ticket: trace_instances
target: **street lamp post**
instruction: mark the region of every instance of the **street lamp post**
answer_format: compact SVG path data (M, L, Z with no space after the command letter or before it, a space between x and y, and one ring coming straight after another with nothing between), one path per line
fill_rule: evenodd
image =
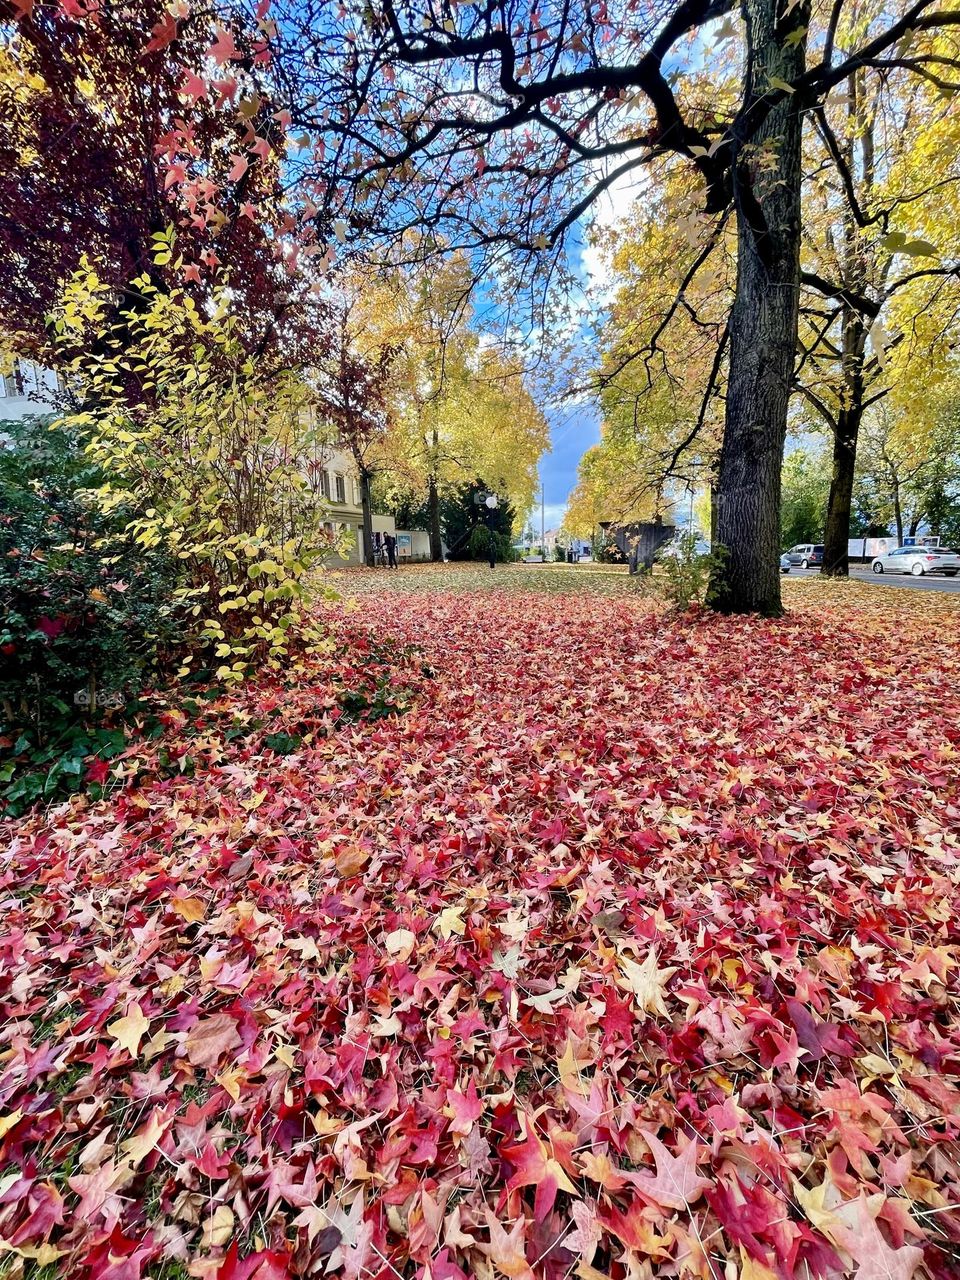
M491 523L493 511L499 507L499 499L496 493L480 491L474 494L474 503L481 508L481 515L488 532L488 551L489 563L491 570L495 568L496 561L494 535Z

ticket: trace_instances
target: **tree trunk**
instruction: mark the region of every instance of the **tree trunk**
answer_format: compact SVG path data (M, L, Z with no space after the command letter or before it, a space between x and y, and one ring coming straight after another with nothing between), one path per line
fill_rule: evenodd
M750 53L747 98L737 118L732 190L737 214L738 252L736 292L730 319L729 371L725 425L716 493L718 543L722 551L712 576L710 599L714 607L726 613L758 612L772 617L782 613L779 564L781 469L798 331L801 157L801 123L793 94L784 93L755 129L750 128L751 109L770 89L771 81L794 82L805 66L805 40L784 41L808 22L808 4L801 3L777 23L777 0L742 0Z
M820 574L829 577L849 577L849 536L858 438L862 409L859 402L855 408L840 411L834 436L832 470L825 529L823 563Z
M904 530L899 481L893 476L891 483L891 491L892 495L897 536L898 546L903 544Z
M363 556L366 566L374 567L374 554L370 484L370 471L358 460L357 467L361 496L362 518Z
M428 518L431 560L435 562L441 562L443 557L439 494L435 476L430 476L428 482Z
M825 530L822 576L844 578L849 576L849 533L858 440L865 396L865 365L867 332L862 316L850 307L844 307L841 319L841 367L843 378L843 405L834 424L833 462ZM860 198L865 205L869 201L874 175L873 119L863 104L862 76L855 73L848 78L848 135L846 143L846 164L850 175L856 174L855 139L860 138L863 156ZM844 214L842 267L843 283L861 295L868 290L867 250L848 201Z

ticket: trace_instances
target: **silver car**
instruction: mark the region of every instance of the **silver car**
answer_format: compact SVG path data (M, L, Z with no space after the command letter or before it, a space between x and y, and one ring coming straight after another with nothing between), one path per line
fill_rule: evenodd
M893 573L908 573L918 577L932 573L939 573L953 577L960 571L960 555L951 549L920 546L907 546L894 549L874 559L872 565L874 574Z

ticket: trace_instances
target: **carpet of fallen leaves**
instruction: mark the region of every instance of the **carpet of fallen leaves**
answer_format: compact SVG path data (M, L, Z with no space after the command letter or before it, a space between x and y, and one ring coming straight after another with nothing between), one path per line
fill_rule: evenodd
M294 689L263 685L211 700L189 715L171 707L162 737L130 747L99 801L82 798L0 827L0 1242L7 1272L127 1280L148 1276L270 1280L284 1276L630 1278L941 1280L960 1275L960 612L956 596L788 581L790 615L782 621L673 616L633 594L625 575L592 571L412 569L338 577L359 604L328 606L329 625L352 658L322 660Z

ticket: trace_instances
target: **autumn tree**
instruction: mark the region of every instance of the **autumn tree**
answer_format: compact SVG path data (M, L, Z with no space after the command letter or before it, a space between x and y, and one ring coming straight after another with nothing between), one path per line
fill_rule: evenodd
M473 277L467 260L455 255L433 271L402 269L392 275L392 299L383 298L383 310L394 317L382 320L382 332L396 341L391 367L391 412L393 423L380 456L380 466L390 474L394 499L424 501L433 560L442 559L442 500L476 478L500 493L524 513L532 503L537 461L550 442L545 419L528 388L524 362L472 325Z
M822 541L829 477L829 466L821 448L797 447L785 455L782 477L781 542L784 547L806 542L817 543Z
M586 530L588 508L605 511L604 519L624 521L661 515L677 490L693 491L713 488L719 459L726 374L727 323L735 275L732 230L727 222L705 223L698 215L699 192L676 162L666 161L657 168L657 183L648 198L635 200L625 218L598 238L597 249L612 284L609 300L596 327L600 359L589 380L599 400L603 423L601 443L584 457L572 503L580 528Z
M314 373L324 416L332 425L338 442L347 450L354 464L361 500L364 563L374 565L372 482L389 454L387 436L391 423L390 387L391 371L399 337L390 323L383 324L383 310L376 305L382 296L374 281L366 282L355 272L336 282L329 303L331 330L328 352Z
M947 77L960 65L952 49L938 45L939 34L960 23L960 15L926 0L856 11L844 0L822 12L799 0L664 0L652 8L624 0L599 5L583 0L544 12L534 4L497 0L479 7L424 0L399 7L390 0L357 11L322 0L306 5L281 1L271 19L262 0L251 15L211 17L210 59L258 84L283 108L269 118L301 132L284 171L297 193L297 218L287 211L277 225L321 238L296 251L311 251L335 240L368 252L378 245L419 258L458 250L469 254L472 269L494 271L509 261L511 289L521 294L556 277L567 239L605 191L665 155L674 155L697 175L705 217L732 219L737 239L737 275L728 328L729 374L715 500L718 537L729 553L712 595L721 610L780 612L780 583L776 566L781 466L797 336L800 256L801 120L859 68L898 69L915 78ZM734 49L736 104L714 103L702 86L702 56L688 53L710 39L720 18ZM210 94L219 76L205 56L186 69L197 98ZM167 153L167 174L178 183L191 142L179 137ZM70 4L82 43L100 16ZM248 58L236 40L239 25L258 32ZM269 139L255 131L249 147L270 149ZM243 99L249 111L264 98L257 88ZM235 114L238 108L229 94L222 109ZM21 24L31 17L18 3Z
M327 550L321 529L325 509L314 480L328 442L313 390L290 369L269 373L245 348L245 332L227 288L214 293L202 308L186 291L157 288L145 274L130 282L138 304L117 315L114 289L81 260L50 325L79 407L57 424L76 434L101 478L92 495L104 516L132 509L125 531L147 556L161 550L179 564L181 579L173 598L190 629L191 648L183 662L216 658L218 679L241 680L254 663L279 668L312 631L304 606L310 593L308 573ZM164 257L171 245L164 240L157 252Z
M199 301L229 272L231 306L250 352L281 352L285 360L297 346L315 351L318 340L316 304L302 309L310 277L289 270L293 248L281 238L290 221L282 206L281 162L286 143L282 121L256 73L266 54L262 24L238 14L219 35L204 12L161 0L134 0L122 6L79 6L0 0L0 18L14 34L0 46L0 323L8 346L48 361L57 357L47 321L83 257L113 290L118 316L138 302L128 283L145 273L157 289L184 289ZM178 250L162 262L154 252L153 237L173 227Z
M921 407L942 375L960 295L955 247L958 112L937 84L912 85L898 68L852 74L808 119L802 198L804 229L796 387L832 436L832 481L827 502L825 575L845 574L858 428L869 406L902 386ZM681 166L668 162L657 166L657 183L605 237L615 288L600 335L603 358L596 377L606 417L614 424L603 442L636 477L630 491L658 490L709 461L711 435L704 412L725 393L725 325L736 276L731 236L698 223L691 199L697 196ZM714 77L716 99L729 91L729 78ZM793 516L784 512L784 527L795 527ZM913 394L918 381L924 385L925 397ZM808 524L824 528L822 514Z
M824 533L824 576L847 575L852 498L860 427L868 410L901 385L935 399L937 380L949 355L950 335L960 303L960 251L954 228L960 211L960 166L956 160L960 114L935 69L919 84L894 60L888 68L856 71L812 113L806 148L809 177L804 190L804 235L798 387L832 436L832 470Z
M879 402L864 424L864 450L858 477L859 503L873 523L883 522L894 527L899 543L906 536L915 536L923 524L929 524L932 533L949 536L955 533L954 509L960 487L960 400L955 389L953 395L944 394L939 405L932 407L923 426L917 426L908 415L898 412L895 400L887 399Z
M723 610L780 611L777 559L780 472L797 335L800 246L801 119L858 68L896 60L918 77L957 60L932 47L932 34L960 20L927 1L859 14L838 39L846 2L814 15L806 1L744 0L740 30L734 0L677 0L654 7L581 2L550 10L499 0L481 7L425 2L400 6L387 0L359 14L326 6L283 6L276 49L278 83L286 85L292 117L314 140L300 176L321 220L346 242L395 244L425 226L452 246L496 263L509 255L520 284L552 275L569 234L609 187L669 152L694 167L706 216L733 218L738 241L736 286L729 326L729 381L716 498L719 539L730 552L714 597ZM687 56L686 45L708 39L712 24L725 16L738 49L739 95L733 110L716 112L700 91L700 59Z

